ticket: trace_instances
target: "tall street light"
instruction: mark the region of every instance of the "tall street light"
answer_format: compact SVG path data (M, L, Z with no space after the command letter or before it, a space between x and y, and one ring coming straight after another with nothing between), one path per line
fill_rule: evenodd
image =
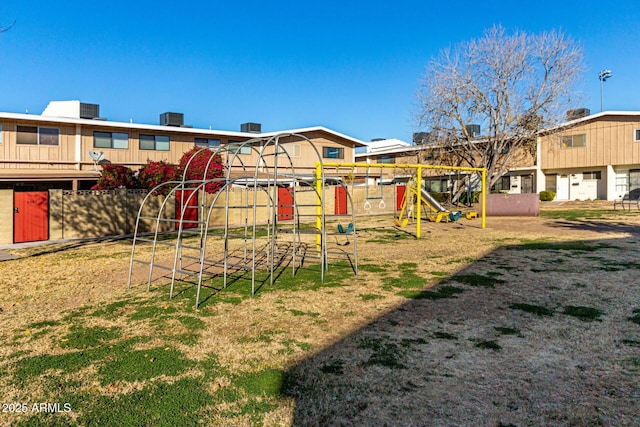
M606 69L601 71L600 71L598 75L600 81L601 91L601 113L603 110L603 84L608 78L612 77L612 74L611 70Z

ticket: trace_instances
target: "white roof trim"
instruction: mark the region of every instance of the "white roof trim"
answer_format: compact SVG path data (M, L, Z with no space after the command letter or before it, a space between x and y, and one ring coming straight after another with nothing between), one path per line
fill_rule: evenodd
M108 120L74 118L58 117L29 114L0 112L0 119L34 121L74 125L87 125L99 127L114 128L124 128L169 133L217 135L232 137L252 138L269 137L281 134L301 134L309 132L318 131L329 133L352 142L357 145L366 146L366 143L360 140L329 129L322 126L285 130L273 132L259 133L241 132L185 127L178 127L122 122L106 121Z
M575 125L584 122L597 119L608 116L640 116L640 111L604 111L602 112L586 116L580 118L565 122L555 126L541 130L540 133L545 133L560 129L566 127Z

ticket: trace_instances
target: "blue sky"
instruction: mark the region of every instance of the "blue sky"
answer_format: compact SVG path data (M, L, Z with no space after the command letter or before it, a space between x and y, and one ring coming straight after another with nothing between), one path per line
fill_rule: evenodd
M158 124L160 112L184 112L186 124L204 128L239 130L243 122L260 122L264 132L321 125L366 141L376 137L398 138L410 141L414 130L415 91L427 63L444 47L481 36L484 29L495 24L532 33L558 28L583 45L586 70L579 84L585 100L579 105L600 112L600 83L596 74L604 68L613 70L613 77L604 84L604 110L640 110L640 11L636 1L622 0L611 4L586 0L579 2L464 1L428 2L398 0L392 2L304 1L181 2L143 1L24 1L7 2L0 10L0 25L5 27L16 21L15 27L0 35L0 111L41 113L50 100L73 100L100 104L100 115L110 120Z

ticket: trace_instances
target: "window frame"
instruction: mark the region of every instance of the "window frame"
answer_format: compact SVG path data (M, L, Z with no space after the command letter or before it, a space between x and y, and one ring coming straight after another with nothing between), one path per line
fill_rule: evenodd
M559 143L560 149L574 148L585 147L587 146L587 137L586 133L582 133L584 134L562 135L559 136ZM578 145L577 146L575 142L577 137L580 137L582 140L582 144Z
M217 138L213 138L195 137L194 140L194 145L198 147L207 148L211 149L214 148L220 147L221 143L221 139Z
M230 154L246 155L250 155L253 151L252 144L242 145L246 143L245 141L229 140L227 144L227 149Z
M291 158L301 158L301 144L288 143L286 144L279 145L279 149L278 156L287 156Z
M600 171L584 171L586 172L582 172L583 178L583 180L601 180L602 178L602 172Z
M170 151L170 136L166 135L139 134L138 138L139 142L139 149L146 151ZM143 141L148 144L153 140L153 148L143 148ZM159 148L159 144L166 144L166 148Z
M435 177L431 178L423 178L424 180L423 188L428 192L439 193L444 193L449 192L449 178L443 177Z
M378 156L376 160L377 163L382 164L395 164L396 162L396 156L388 155L384 155L382 156Z
M634 129L634 142L640 142L640 129Z
M491 189L493 191L510 191L511 189L511 176L509 175L504 175L499 178L494 184Z
M3 143L3 126L1 122L0 124L0 145L4 144Z
M23 145L30 145L52 147L56 146L60 146L60 128L42 126L38 126L16 125L16 144ZM35 142L28 142L20 141L20 134L27 134L26 129L35 129ZM55 143L42 142L53 137L55 137ZM55 132L47 133L50 131L54 131Z
M344 159L344 147L327 146L323 146L322 149L322 157L328 159ZM334 151L332 150L336 150L336 155L332 155L330 154Z
M125 132L112 132L98 131L94 131L93 134L94 139L93 146L94 148L107 149L129 149L129 133ZM109 145L97 145L96 140L97 134L102 134L102 137L106 142L108 134ZM115 138L118 136L126 136L126 147L118 146L117 141L124 141L124 138Z

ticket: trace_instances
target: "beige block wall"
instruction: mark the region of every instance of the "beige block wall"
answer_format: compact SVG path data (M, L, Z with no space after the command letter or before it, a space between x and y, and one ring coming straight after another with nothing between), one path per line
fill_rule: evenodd
M68 194L64 194L62 190L50 190L50 239L99 237L106 236L129 234L134 232L137 215L145 194L129 193L125 190L119 190L114 193L98 193L88 192ZM160 207L165 198L161 196L153 196L148 199L142 213L143 217L157 217ZM163 210L162 218L175 218L175 200L170 197ZM139 231L144 232L155 231L156 221L151 219L141 219ZM168 231L175 227L173 222L160 221L160 231Z
M51 240L74 238L83 238L130 234L134 232L137 215L145 195L121 190L111 193L90 192L66 193L61 190L50 190L50 206L49 231ZM269 219L269 213L274 216L277 212L277 199L272 201L273 194L260 189L255 191L239 188L232 188L229 192L229 225L235 227L244 225L263 224ZM353 203L353 212L357 215L392 213L395 208L395 190L393 186L385 186L383 193L384 207L380 207L380 200L369 200L370 208L366 210L367 192L365 187L349 188ZM142 211L139 232L151 232L155 230L157 216L162 208L162 219L175 219L175 199L172 195L167 199L163 196L151 196L147 200ZM13 190L0 190L0 244L13 244ZM301 222L315 222L317 198L316 192L308 187L298 187L294 193L297 210ZM220 227L225 225L225 205L228 199L222 192L216 201L209 220L209 227ZM335 206L335 187L329 185L325 190L325 213L329 221L333 218ZM169 221L160 221L159 231L172 231L176 223ZM215 195L206 195L204 203L204 215L208 215L208 208L214 200ZM369 198L381 197L380 188L369 188ZM352 207L348 202L348 214L352 213ZM254 219L254 199L257 206Z
M0 244L13 244L13 213L14 201L13 190L4 190L0 189Z
M63 209L63 190L58 189L56 190L49 190L49 240L58 240L64 238L63 227L64 222Z

